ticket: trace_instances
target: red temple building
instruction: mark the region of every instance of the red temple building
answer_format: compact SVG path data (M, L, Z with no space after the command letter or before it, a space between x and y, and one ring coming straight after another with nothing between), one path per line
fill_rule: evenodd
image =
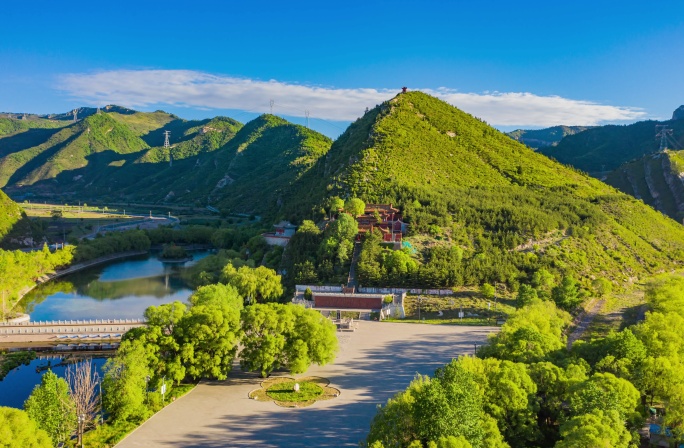
M356 218L359 229L359 234L363 234L377 229L381 232L383 241L388 242L402 242L402 237L406 230L406 224L401 220L401 216L399 209L395 208L390 204L366 204L364 214Z

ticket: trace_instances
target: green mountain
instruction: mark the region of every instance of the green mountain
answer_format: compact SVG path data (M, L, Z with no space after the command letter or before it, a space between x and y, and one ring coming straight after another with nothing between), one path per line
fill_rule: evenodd
M0 185L13 195L29 194L60 197L66 199L74 195L84 198L95 198L115 192L165 168L169 161L168 150L163 148L165 131L170 131L171 153L175 159L181 159L216 149L232 138L242 125L231 119L220 117L210 120L184 120L162 111L144 113L117 106L108 106L99 110L90 108L78 109L78 121L74 122L70 113L50 115L50 119L16 114L0 117L0 130L7 129L4 135L0 132Z
M0 247L5 249L21 247L23 245L21 241L28 237L36 236L40 232L34 232L31 222L19 205L12 201L4 192L0 190Z
M592 126L566 126L562 125L536 130L528 130L520 129L506 133L512 138L532 148L538 148L550 146L556 146L564 137L582 132L588 129L592 129Z
M396 97L371 110L353 124L335 141L327 155L319 160L285 195L282 215L291 219L315 217L329 196L359 197L368 202L397 204L409 225L409 240L415 249L414 260L421 267L419 277L401 276L407 283L451 286L455 283L506 282L513 286L520 281L529 281L535 270L544 269L559 273L572 273L585 279L602 276L622 283L634 277L679 265L684 255L684 227L642 203L582 173L562 165L526 147L474 117L423 93L411 92ZM396 268L377 258L379 276ZM440 247L454 249L446 259Z
M539 152L554 158L562 163L568 164L589 173L605 173L616 169L624 163L640 159L645 155L659 151L660 140L656 138L656 125L668 125L673 131L670 142L675 143L679 148L684 147L684 120L680 119L661 122L655 121L643 121L628 125L609 125L592 128L574 135L565 136L556 146L539 148Z
M134 153L149 146L127 127L112 118L109 114L101 113L92 115L63 128L38 145L14 151L6 150L3 144L0 150L0 187L34 185L42 181L54 181L61 174L67 172L73 173L72 181L77 181L83 177L96 174L103 162L101 154L107 154L106 160ZM49 190L59 190L63 185L51 183L42 185Z
M605 182L619 189L624 192L642 200L656 209L681 222L684 217L684 151L668 151L647 155L639 160L624 164L606 176Z
M210 204L221 209L246 213L271 214L281 203L282 192L299 179L322 156L326 154L332 143L330 139L316 132L272 115L262 115L244 126L231 138L226 141L220 140L222 134L214 135L205 129L221 126L228 126L227 122L214 120L203 127L204 137L216 142L217 149L213 151L196 151L190 143L172 148L174 156L173 166L169 166L127 189L122 193L150 201L157 202L161 200ZM176 154L180 151L191 155L177 161Z

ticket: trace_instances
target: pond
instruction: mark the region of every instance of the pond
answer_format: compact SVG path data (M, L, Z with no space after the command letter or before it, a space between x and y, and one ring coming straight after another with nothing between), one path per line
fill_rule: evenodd
M158 260L155 254L113 262L109 264L93 267L38 286L19 302L17 310L30 314L32 321L90 319L135 319L142 318L146 307L177 301L186 301L193 291L182 278L182 273L199 260L207 256L210 252L194 252L193 260L182 265L166 264Z
M60 357L48 359L36 359L30 362L29 365L23 365L10 371L4 379L0 383L0 406L6 406L18 408L22 408L25 401L30 395L35 386L39 384L43 375L48 367L56 374L60 377L64 378L67 365L61 362L66 359ZM101 369L106 361L105 358L92 358L93 367L97 368L100 379L102 375Z
M140 319L147 307L172 302L176 300L186 302L193 290L182 278L182 274L192 265L210 253L206 252L193 252L193 261L181 265L165 264L158 260L155 254L117 261L87 269L41 285L26 295L18 305L19 310L30 314L32 321L90 319ZM11 371L0 383L0 405L21 408L35 386L39 384L43 373L49 362L54 372L63 378L66 367L61 365L62 357L52 359L34 360L27 366L22 366ZM101 357L93 360L99 370L106 360Z

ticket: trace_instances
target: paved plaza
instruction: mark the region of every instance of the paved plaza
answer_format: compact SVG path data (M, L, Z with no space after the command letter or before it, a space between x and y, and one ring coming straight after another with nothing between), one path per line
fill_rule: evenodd
M432 375L435 369L460 354L472 354L475 344L481 345L496 328L398 323L361 322L356 332L337 333L340 340L340 351L335 363L322 367L314 366L301 376L321 376L330 380L330 385L341 390L340 397L327 401L319 401L309 407L299 409L281 408L271 402L257 402L248 398L248 392L260 386L258 374L245 374L236 367L228 380L220 382L203 382L190 393L167 407L145 423L117 446L122 448L143 447L358 447L358 443L364 440L378 404L383 404L398 391L405 389L417 373Z

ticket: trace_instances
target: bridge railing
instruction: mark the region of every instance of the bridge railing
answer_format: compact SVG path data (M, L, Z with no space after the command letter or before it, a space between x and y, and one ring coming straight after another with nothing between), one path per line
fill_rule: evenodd
M0 322L0 327L26 327L49 326L61 326L84 325L107 325L112 324L116 325L127 324L132 324L137 325L146 323L145 319L93 319L89 320L68 320L46 321L11 322Z

